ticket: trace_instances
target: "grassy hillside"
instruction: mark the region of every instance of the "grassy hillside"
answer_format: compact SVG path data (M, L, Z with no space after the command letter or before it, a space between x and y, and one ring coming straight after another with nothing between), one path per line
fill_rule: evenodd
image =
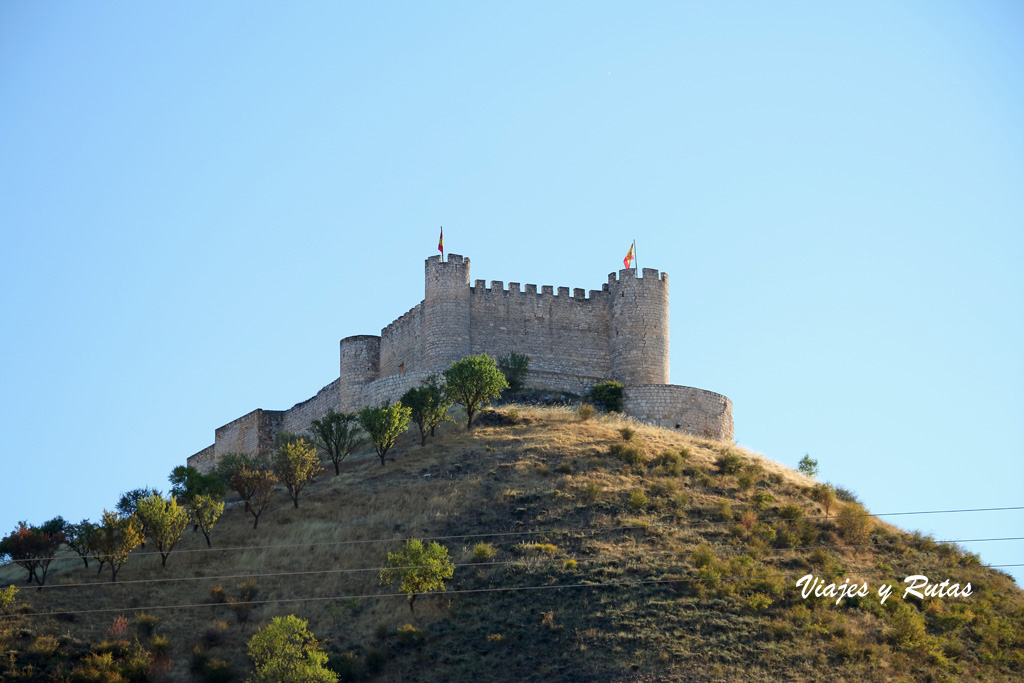
M21 589L19 616L0 625L0 674L6 680L118 680L84 677L86 660L99 670L103 660L136 660L137 680L244 680L250 669L244 643L274 616L297 614L323 639L342 680L640 681L737 680L770 681L1024 680L1024 596L1010 578L961 550L860 515L857 504L839 502L826 512L809 494L815 481L733 445L697 439L612 416L581 421L572 410L505 406L468 433L458 425L445 425L425 448L408 432L384 468L368 450L350 457L337 478L327 470L304 493L297 510L282 491L253 532L251 516L233 502L211 535L214 549L190 531L163 568L152 547L136 550L114 583L75 557L53 563L47 589ZM404 598L379 585L377 568L409 537L438 538L458 564L447 594L420 598L412 615ZM869 596L844 600L801 597L795 581L808 572L831 581L868 582ZM901 599L903 578L913 573L973 586L967 598ZM0 586L25 581L21 567L0 567ZM883 606L874 591L884 581L897 587ZM254 604L228 604L246 597Z

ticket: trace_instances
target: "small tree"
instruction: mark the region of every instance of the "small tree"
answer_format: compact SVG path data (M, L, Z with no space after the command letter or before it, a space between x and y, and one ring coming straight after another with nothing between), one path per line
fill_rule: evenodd
M811 497L824 508L826 515L826 520L828 519L829 513L836 500L835 490L831 484L825 483L815 485L811 490Z
M143 538L142 525L135 516L125 516L118 513L104 510L102 518L102 523L96 530L93 536L93 547L94 557L103 558L102 562L109 564L112 571L112 582L116 582L116 575L126 562L131 551L142 543Z
M67 546L77 553L83 561L86 568L88 568L88 560L91 553L91 545L92 535L98 526L85 519L77 524L65 523L64 528L65 542Z
M328 662L328 655L323 651L321 643L307 630L308 622L293 615L283 617L275 617L270 624L260 629L248 643L249 656L253 659L255 671L246 683L336 683L339 675L323 667Z
M12 584L8 588L0 589L0 614L13 614L18 591L16 587Z
M41 527L30 526L24 521L18 523L17 527L7 536L0 540L0 556L5 555L9 556L13 562L23 567L28 573L26 583L36 581L40 586L44 585L49 565L64 541L63 527L64 521L59 517L48 522Z
M133 516L137 512L138 504L141 500L152 495L160 495L159 491L152 488L137 488L122 494L116 506L116 510L124 516L127 517ZM148 534L148 530L142 521L142 526L143 540L141 545L145 548L145 539Z
M448 411L453 403L451 399L446 396L443 386L438 383L436 376L432 376L420 386L409 390L401 397L401 403L411 409L411 420L418 425L421 438L421 446L425 446L427 434L433 435L434 428L442 422L451 420Z
M238 493L240 498L245 504L245 511L249 513L249 501L254 493L248 486L256 481L249 477L240 477L242 470L246 469L252 471L270 469L270 465L265 458L239 453L230 453L223 456L217 464L217 473L227 486Z
M178 504L177 500L173 497L166 499L157 493L145 498L138 502L136 514L149 535L152 539L161 555L162 567L166 567L166 560L176 544L180 541L181 535L189 522L189 515L187 510Z
M497 366L505 377L510 391L517 392L521 390L524 384L529 369L530 357L524 354L518 353L513 350L498 359Z
M818 473L818 461L814 459L810 458L809 454L805 454L798 464L798 470L805 475L809 477L816 477Z
M408 594L410 611L414 613L414 602L419 594L445 590L444 580L453 578L454 566L449 556L448 549L436 542L431 542L426 548L419 539L410 539L398 553L388 553L387 566L381 570L380 579L382 585L399 584L398 590Z
M407 407L403 406L400 401L392 405L386 404L379 408L364 408L360 413L359 418L361 426L365 430L374 446L383 467L386 462L386 454L395 443L399 435L407 428L412 411Z
M245 502L245 509L254 516L253 530L257 528L259 518L269 502L275 486L278 480L272 471L264 467L257 467L250 463L242 466L232 477L230 484L232 488L239 492Z
M336 470L336 476L340 474L340 464L363 440L357 416L353 414L335 412L332 407L322 419L312 421L310 427L316 446L327 453Z
M202 494L195 497L192 501L190 507L191 518L195 526L201 530L209 547L212 547L209 536L210 531L223 512L225 505L224 501L207 494Z
M502 391L509 387L505 377L496 366L493 358L484 353L476 356L469 356L452 364L444 373L447 394L455 402L464 406L467 413L467 429L471 429L473 416L478 408L489 405L491 399L499 397Z
M608 380L594 385L591 389L588 395L590 400L607 412L621 412L623 405L624 398L623 387L620 382L613 380Z
M299 507L299 495L306 485L314 479L317 473L323 470L314 446L304 439L300 439L286 442L277 450L274 462L274 472L278 479L283 482L293 501L295 508Z
M189 466L177 466L172 471L169 480L172 485L171 495L182 500L186 504L190 504L195 497L201 495L210 495L214 497L223 497L226 492L226 485L223 479L214 473L203 474L193 467Z

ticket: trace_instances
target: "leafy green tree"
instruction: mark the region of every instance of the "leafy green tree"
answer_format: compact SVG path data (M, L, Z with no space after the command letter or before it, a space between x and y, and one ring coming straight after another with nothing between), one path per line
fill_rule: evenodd
M274 473L269 468L263 459L257 458L250 458L232 473L229 485L238 492L245 504L245 509L254 516L253 530L257 528L259 519L269 502L278 480Z
M152 539L161 555L162 566L166 568L166 559L179 541L184 530L189 522L189 515L187 510L179 504L173 496L166 499L157 493L142 499L137 506L137 516Z
M410 538L398 553L388 553L387 566L379 572L381 585L399 584L398 590L408 594L410 611L414 613L414 602L419 594L445 590L444 580L453 578L454 566L449 556L448 549L436 542L432 542L425 548L421 540Z
M116 506L116 510L124 516L129 517L133 515L137 512L138 503L143 499L149 496L161 494L158 490L151 488L137 488L122 494ZM143 538L141 545L145 548L145 539L148 534L148 530L143 522L142 528Z
M190 505L193 498L200 495L210 495L216 498L226 495L226 485L223 479L214 473L202 473L192 466L180 466L174 467L168 481L172 484L171 495Z
M310 427L316 446L327 453L335 467L337 477L340 473L340 463L357 447L363 442L357 415L352 414L335 412L332 407L322 419L312 421Z
M112 572L112 582L116 582L117 574L126 562L131 551L142 544L143 537L142 524L135 515L127 516L104 510L101 525L94 531L92 544L94 557L103 558L101 565L105 563L110 565Z
M138 488L122 493L115 509L125 516L130 516L135 514L137 510L138 504L141 500L154 494L159 495L160 491L150 488Z
M815 485L811 490L811 498L821 505L825 511L827 521L831 507L836 503L836 496L834 488L831 484L825 483Z
M91 552L91 543L92 535L98 526L85 519L77 524L65 523L63 531L65 536L65 543L82 558L85 567L88 568L88 562Z
M411 419L419 428L421 439L421 446L425 446L428 434L433 435L433 431L441 422L452 421L448 412L453 402L445 393L443 386L439 384L436 376L431 376L421 386L409 389L402 397L400 402L411 409Z
M308 629L308 622L293 615L276 617L266 626L260 629L248 643L249 654L254 663L254 672L246 683L336 683L339 675L325 668L328 658L321 644Z
M244 477L240 476L243 470L251 472L263 470L270 470L270 464L265 458L242 453L230 453L224 455L217 464L217 474L226 484L230 488L236 492L244 503L246 512L250 512L250 506L249 501L254 494L250 486L255 483L255 479L248 476Z
M192 521L204 534L208 547L212 547L209 535L213 527L223 512L225 505L224 501L208 494L200 494L193 499L190 505L190 512Z
M19 522L15 529L0 541L0 555L7 555L15 563L21 566L28 572L27 583L35 581L41 586L45 584L48 567L65 540L63 530L64 521L59 517L46 523L40 527L30 526L24 521Z
M306 485L314 480L315 476L323 470L315 448L312 444L304 439L300 439L283 443L276 452L274 462L274 472L278 479L283 482L293 501L295 508L299 507L299 495Z
M366 432L374 446L380 460L381 466L385 465L387 452L393 447L399 435L407 428L411 415L411 410L403 405L400 401L392 405L386 404L379 408L364 408L360 413L359 418L361 426Z
M798 470L805 475L809 477L816 477L818 473L818 461L814 459L810 458L809 454L805 454L798 464Z
M509 387L505 377L496 366L493 358L484 353L476 356L469 356L452 364L444 373L447 394L455 402L464 406L467 413L467 429L471 429L473 416L478 408L488 405L491 399L499 397L502 391Z
M591 389L588 395L591 401L607 412L621 412L623 405L624 397L624 393L622 384L615 380L609 380L594 385Z
M517 392L521 390L524 384L529 368L530 357L524 354L518 353L514 351L510 351L509 353L499 358L496 365L506 378L509 389L513 392Z

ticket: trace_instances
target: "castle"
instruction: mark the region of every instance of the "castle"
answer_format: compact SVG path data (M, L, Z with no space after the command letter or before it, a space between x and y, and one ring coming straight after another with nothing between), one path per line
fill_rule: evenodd
M380 336L360 335L340 340L340 376L311 398L283 411L257 409L215 430L215 443L188 458L188 464L202 471L210 470L224 454L237 452L268 454L278 431L302 432L331 408L350 413L396 399L430 375L440 373L465 356L486 352L496 358L513 350L531 357L526 387L583 394L596 383L615 378L625 386L624 412L641 420L717 440L733 441L732 403L727 397L703 390L669 384L669 313L668 274L644 267L641 278L629 269L610 274L600 290L567 289L528 284L491 282L489 289L483 280L470 281L470 259L450 253L446 262L440 255L426 259L424 300L382 330Z

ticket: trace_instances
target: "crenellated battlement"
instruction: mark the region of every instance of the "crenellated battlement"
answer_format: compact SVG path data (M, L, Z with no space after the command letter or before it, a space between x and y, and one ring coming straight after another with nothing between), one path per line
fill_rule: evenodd
M581 288L573 288L570 295L570 287L557 287L557 295L552 285L543 285L539 293L537 284L528 284L524 286L516 282L510 282L506 288L503 281L491 280L490 288L486 286L486 281L477 279L469 290L473 296L525 296L548 297L559 302L574 301L591 301L599 298L603 301L608 296L609 290L608 285L603 285L601 290L585 290Z
M286 411L254 411L216 430L216 443L188 460L208 469L226 452L263 452L279 429L301 431L330 408L348 412L394 400L432 374L439 374L466 355L485 353L497 358L513 350L531 357L527 385L546 390L584 393L599 380L616 379L626 387L626 412L649 421L719 439L732 440L732 405L727 398L701 390L669 385L669 313L668 274L652 268L612 272L598 290L500 281L470 280L470 259L450 253L444 261L439 254L425 259L424 299L382 329L380 335L359 335L341 339L339 377L312 398Z

